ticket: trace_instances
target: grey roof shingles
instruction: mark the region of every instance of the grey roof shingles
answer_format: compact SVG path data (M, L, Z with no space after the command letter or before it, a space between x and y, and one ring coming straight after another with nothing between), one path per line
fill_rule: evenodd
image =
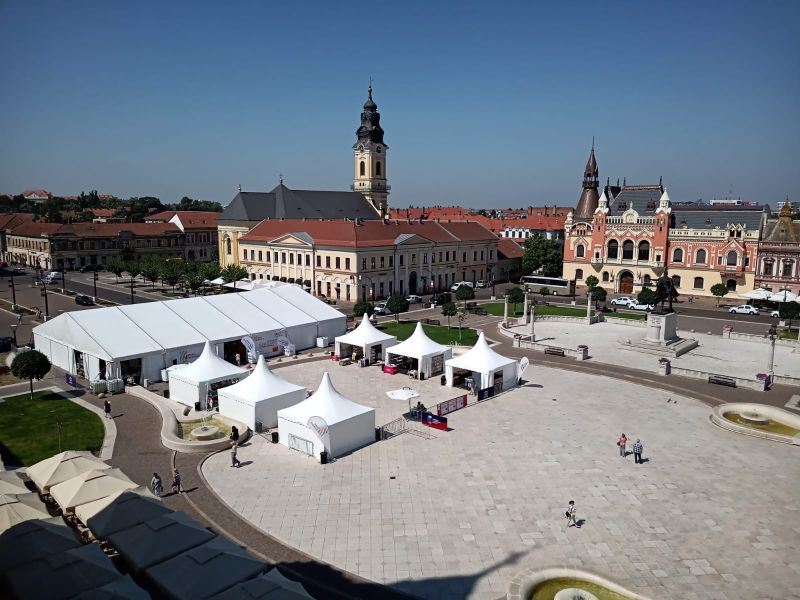
M609 214L614 215L620 215L627 210L633 208L638 214L654 213L658 207L660 199L663 193L659 186L649 186L643 189L633 189L623 188L616 197L608 202L609 210Z
M705 229L724 228L730 225L741 225L752 230L759 230L764 214L763 210L746 209L738 210L723 210L711 209L705 210L673 208L674 227L679 230L684 224L691 229Z

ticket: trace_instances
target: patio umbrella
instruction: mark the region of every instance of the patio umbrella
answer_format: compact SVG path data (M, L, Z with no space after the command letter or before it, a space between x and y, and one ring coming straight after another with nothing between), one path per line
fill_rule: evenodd
M48 492L50 487L60 483L91 470L111 469L110 465L86 451L65 451L37 463L27 468L26 472L28 476L42 493Z
M75 514L90 530L95 537L103 539L116 532L133 527L162 515L172 513L171 509L150 494L145 487L115 493L105 498L76 507Z
M13 471L0 471L0 494L19 494L26 493L30 491L26 486L23 480Z
M150 600L151 596L136 584L134 580L128 574L123 577L115 580L101 587L85 591L78 595L74 596L72 600Z
M109 469L88 471L54 486L50 490L50 494L62 510L69 511L80 505L104 498L116 492L135 488L139 486L129 479L120 469L113 468Z
M76 539L72 529L67 527L62 518L29 520L13 526L0 535L0 564L6 572L12 571L17 566L57 553L81 546L80 542Z
M741 297L752 300L767 300L773 292L762 288L759 288L740 295Z
M47 511L45 506L41 501L37 493L33 492L16 494L0 494L0 533L4 532L19 523L34 519L48 519L52 517Z
M224 284L225 280L221 277L217 277L209 282L210 284L219 286Z
M408 387L403 388L386 392L387 396L393 399L400 400L408 401L412 398L419 397L420 394L416 391Z
M779 292L774 293L769 296L768 300L780 303L796 301L798 300L799 296L787 290L784 290Z

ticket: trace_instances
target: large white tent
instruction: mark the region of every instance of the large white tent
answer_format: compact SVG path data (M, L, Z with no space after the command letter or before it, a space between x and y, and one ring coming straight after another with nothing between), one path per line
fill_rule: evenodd
M278 425L280 442L290 448L298 450L319 458L322 451L326 451L329 457L333 458L371 443L375 438L375 412L372 408L358 404L342 396L334 387L326 371L316 392L304 401L285 409L278 411Z
M284 336L299 350L314 347L318 335L333 337L345 331L346 316L293 285L287 285L271 289L260 289L250 292L142 303L137 305L102 308L64 313L34 328L33 335L36 348L47 355L53 365L66 371L84 376L88 379L126 377L156 381L160 379L161 371L175 363L185 363L196 357L205 342L211 342L218 354L231 361L234 353L242 353L241 339L245 336L253 337L259 351L271 356L282 351Z
M185 367L172 371L169 378L169 384L170 398L187 405L192 406L199 401L204 408L209 391L220 387L236 383L247 376L247 370L227 362L215 354L209 342L206 342L203 352L195 361Z
M220 389L218 394L220 414L245 423L251 430L256 430L256 422L261 423L263 428L274 428L278 425L277 411L303 401L306 397L306 388L289 382L275 374L268 368L263 356L259 356L256 366L247 378L233 385Z
M150 494L147 488L140 487L132 490L125 490L95 501L78 506L75 511L76 516L87 526L96 538L103 539L114 533L134 526L163 515L174 512L162 502Z
M416 369L420 378L427 378L444 373L444 362L452 357L452 348L438 343L430 339L424 331L422 325L419 321L412 335L404 341L386 350L385 355L385 362L390 365L395 357L405 357L416 362Z
M47 493L50 487L77 476L88 471L95 470L109 469L112 467L87 451L65 451L27 467L26 473L29 478L42 493Z
M52 497L64 512L72 512L78 506L104 498L117 492L136 488L137 484L132 481L118 468L95 470L88 471L70 479L50 487L50 493Z
M454 378L454 369L470 372L477 389L484 389L493 386L496 392L513 387L517 381L517 360L502 356L489 347L482 332L472 349L461 355L445 361L447 386L453 386Z
M361 355L371 362L382 359L384 350L389 347L397 344L397 338L377 329L370 320L368 315L364 313L361 323L351 331L335 338L335 354L341 356L345 356L354 348L358 349Z

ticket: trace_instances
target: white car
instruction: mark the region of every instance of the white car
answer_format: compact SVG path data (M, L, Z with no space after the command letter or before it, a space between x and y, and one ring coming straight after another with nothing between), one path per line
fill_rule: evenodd
M755 306L744 304L746 305L741 305L730 308L729 313L742 314L758 315L759 311Z
M453 292L457 291L458 288L463 285L470 287L470 288L474 288L474 284L471 282L465 281L461 281L463 282L458 282L453 284L451 287L451 291Z
M383 315L388 314L388 311L387 304L383 302L382 303L376 304L373 311L375 315L376 314Z
M406 296L405 300L410 304L418 303L422 301L422 300L421 296L413 294Z
M770 317L774 318L778 318L780 317L779 310L772 310L770 313Z
M620 297L614 298L609 302L613 305L627 306L631 303L636 301L635 299L627 296Z
M476 285L477 288L485 288L487 284L486 283L484 280L479 280Z
M632 310L638 310L651 311L655 308L653 305L640 303L638 300L633 300L628 303L627 307Z

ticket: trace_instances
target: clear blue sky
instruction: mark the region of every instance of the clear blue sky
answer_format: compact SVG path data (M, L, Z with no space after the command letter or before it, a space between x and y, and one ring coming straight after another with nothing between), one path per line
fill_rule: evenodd
M371 75L389 149L390 204L400 206L436 203L496 207L549 204L574 205L579 195L582 171L594 134L601 179L627 177L629 183L656 183L662 174L673 200L734 196L773 204L788 195L800 201L797 189L800 129L800 2L463 2L188 2L58 1L0 0L0 90L0 193L41 187L60 195L92 189L121 196L156 195L168 203L185 195L228 203L240 183L245 190L270 190L283 172L287 185L300 189L348 189L352 179L352 150L368 80Z

